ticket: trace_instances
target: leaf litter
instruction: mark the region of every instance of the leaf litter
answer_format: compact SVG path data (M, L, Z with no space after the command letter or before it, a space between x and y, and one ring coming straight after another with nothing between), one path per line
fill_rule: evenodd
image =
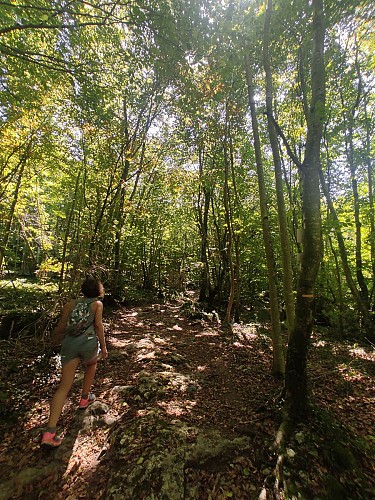
M48 402L58 383L60 366L58 353L43 352L33 339L0 342L0 360L3 368L0 377L1 442L0 449L0 499L33 498L47 499L110 498L109 480L122 463L111 450L111 438L119 428L129 426L152 409L172 423L182 422L196 429L213 429L232 439L245 436L251 445L245 450L225 452L209 460L183 464L186 498L207 499L257 499L265 484L270 499L276 457L270 450L281 419L281 405L279 401L282 385L271 376L272 346L266 325L237 324L229 331L213 320L190 320L181 313L179 303L125 308L108 311L104 322L110 351L108 361L99 363L93 389L99 400L109 406L105 422L91 427L77 411L82 375L78 376L65 405L58 425L64 440L60 448L49 453L42 452L39 446L41 433L48 419ZM375 356L371 346L334 342L323 332L314 337L310 352L309 373L313 404L310 418L300 428L288 447L285 474L288 492L298 498L334 498L333 493L349 498L368 499L375 490L374 471L374 413L371 409L375 398L373 381ZM131 459L139 468L147 465L146 450L152 448L153 436L144 431L133 445ZM136 500L147 497L147 492L143 492ZM194 442L194 434L186 438Z

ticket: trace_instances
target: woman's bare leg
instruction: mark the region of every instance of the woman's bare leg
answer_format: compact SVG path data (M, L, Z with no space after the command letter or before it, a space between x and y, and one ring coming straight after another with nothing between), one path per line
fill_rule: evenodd
M50 403L50 414L48 424L48 428L51 429L55 428L58 420L60 416L67 396L73 384L76 370L80 361L80 358L75 358L65 363L62 367L62 373L60 382L58 388L55 393Z
M87 399L88 396L90 392L91 387L93 383L97 367L97 356L95 356L95 358L91 361L86 364L84 368L84 376L82 390L82 397L86 399Z

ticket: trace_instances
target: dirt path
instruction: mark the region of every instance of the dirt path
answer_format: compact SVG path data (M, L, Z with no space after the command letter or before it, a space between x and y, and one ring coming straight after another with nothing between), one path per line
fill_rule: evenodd
M31 362L30 351L18 348L18 356L22 357L22 366L10 363L6 373L12 393L11 402L18 411L18 421L1 427L4 433L0 449L0 499L20 498L51 499L147 498L246 499L258 498L265 480L271 484L275 458L268 450L280 422L280 410L275 402L282 385L271 377L271 341L258 325L237 326L232 333L225 332L216 322L191 320L182 315L177 304L154 304L146 307L119 309L106 317L106 328L110 354L108 360L99 366L94 391L99 399L94 411L77 412L80 384L79 377L64 409L60 427L64 440L60 448L48 453L39 449L41 429L46 422L49 398L53 393L58 374L57 356L49 365L43 357ZM331 456L327 455L324 436L319 440L320 428L312 421L308 430L302 428L298 445L302 451L290 464L292 483L308 497L329 498L325 478L329 474L334 488L340 488L340 479L349 494L346 498L370 498L374 461L368 460L371 450L369 436L373 430L374 416L363 412L374 396L372 380L374 360L373 353L360 351L354 354L343 348L332 357L331 345L328 350L317 341L312 354L314 361L313 379L316 396L337 420L340 429L347 399L337 402L337 381L348 392L350 387L350 431L360 435L364 448L352 457L355 463L345 464L338 470L330 470ZM163 487L150 472L148 482L137 480L143 486L130 496L124 496L121 483L143 471L148 478L146 465L160 456L160 434L169 454L175 456L174 467L183 473L175 482L182 482L181 489L164 497L150 496L150 491L161 491ZM176 457L175 436L165 429L185 428L183 457ZM338 367L340 359L357 371L357 379L352 372L348 381ZM8 346L0 352L3 363L8 363L18 346ZM199 459L192 452L201 438L206 449ZM363 471L363 478L352 473L357 463ZM304 472L293 476L296 465Z

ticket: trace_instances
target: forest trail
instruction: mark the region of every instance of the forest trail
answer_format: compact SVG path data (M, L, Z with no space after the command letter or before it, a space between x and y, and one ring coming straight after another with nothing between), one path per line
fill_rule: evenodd
M11 395L8 401L8 422L1 425L2 440L0 448L0 499L93 499L108 498L134 500L150 498L187 499L257 499L265 483L270 493L275 459L269 450L280 422L281 413L277 401L282 385L270 375L272 359L271 340L260 324L235 325L232 332L225 330L213 319L191 319L183 315L179 303L115 309L106 315L105 326L109 349L109 359L99 364L94 390L98 401L86 411L77 411L81 377L77 378L60 421L59 430L65 439L59 449L47 452L39 448L40 436L47 419L48 403L58 380L58 357L39 356L26 341L17 344L3 343L0 350L3 372ZM310 374L315 398L321 409L299 432L299 437L290 453L289 480L304 498L369 498L375 490L373 432L375 421L373 409L374 393L373 381L375 356L372 349L329 342L321 337L315 337L311 352ZM329 429L335 437L335 444L325 434ZM11 425L16 410L18 421Z

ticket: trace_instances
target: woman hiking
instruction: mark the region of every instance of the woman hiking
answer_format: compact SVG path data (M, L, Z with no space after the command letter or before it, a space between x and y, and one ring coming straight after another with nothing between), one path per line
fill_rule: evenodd
M78 365L82 362L84 367L84 375L81 398L79 404L79 409L84 409L95 400L95 395L89 392L95 376L99 352L101 351L101 359L106 360L107 352L102 320L103 304L99 299L104 296L104 289L102 283L96 279L92 277L85 279L80 289L84 297L68 302L63 308L61 317L54 331L56 344L62 340L61 354L62 370L59 385L50 403L50 412L47 427L42 437L41 446L46 447L58 447L61 443L62 439L56 435L56 426L64 405L67 396L73 384Z

